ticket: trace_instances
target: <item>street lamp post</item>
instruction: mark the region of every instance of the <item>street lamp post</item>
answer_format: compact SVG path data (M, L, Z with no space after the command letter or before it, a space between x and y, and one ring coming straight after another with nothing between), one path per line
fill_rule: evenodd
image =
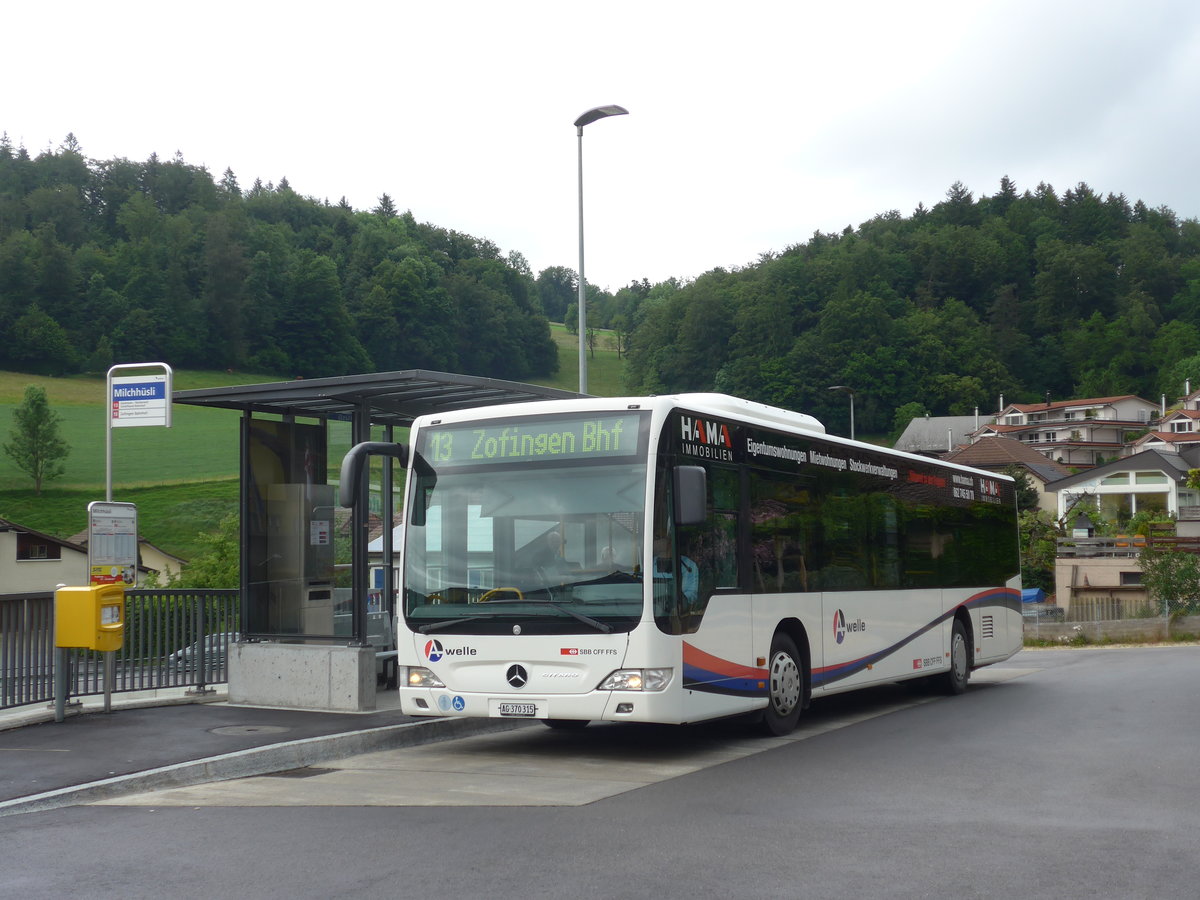
M577 128L578 144L578 207L579 223L578 228L579 250L578 287L579 375L579 393L583 394L587 393L586 322L586 307L584 261L583 174L583 127L605 117L628 114L628 110L616 105L609 105L591 109L579 116L574 123Z
M827 390L844 392L849 395L850 413L850 436L851 440L855 440L855 423L854 404L855 390L848 386L844 385L830 386Z

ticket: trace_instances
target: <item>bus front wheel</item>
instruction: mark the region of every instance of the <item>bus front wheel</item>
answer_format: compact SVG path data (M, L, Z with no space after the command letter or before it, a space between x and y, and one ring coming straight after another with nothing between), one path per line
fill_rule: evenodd
M769 735L784 736L793 731L798 723L803 703L804 676L799 653L793 639L785 633L777 632L773 639L768 664L768 703L762 721L765 730Z
M944 692L951 695L958 695L963 693L966 689L970 674L970 648L967 641L966 631L961 621L955 620L952 631L950 650L950 670L941 676L941 686Z

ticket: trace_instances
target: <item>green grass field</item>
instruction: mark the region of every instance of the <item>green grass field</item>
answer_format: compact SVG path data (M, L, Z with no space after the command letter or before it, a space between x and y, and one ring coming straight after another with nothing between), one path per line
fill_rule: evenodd
M588 357L588 393L599 396L614 397L626 394L623 382L624 361L617 354L611 333L603 330L598 332L595 351ZM553 379L534 379L529 383L573 391L578 389L579 352L577 335L569 333L562 324L551 323L551 334L558 348L559 371Z
M237 510L239 427L239 412L174 404L172 427L117 428L112 431L113 500L138 504L139 530L152 543L185 559L193 556L200 546L196 536L214 530L222 517ZM44 485L41 497L34 494L32 480L17 468L7 454L0 453L0 517L65 539L87 527L87 503L105 498L106 380L102 377L57 378L0 372L0 446L10 439L14 408L21 403L27 385L41 386L60 421L60 435L70 447L63 476ZM588 366L588 393L603 396L621 396L623 364L608 333L602 331ZM551 325L552 335L558 347L560 370L556 377L532 382L540 385L576 391L578 384L578 339L561 325ZM175 391L275 381L275 377L241 373L182 371L174 372ZM348 441L348 425L331 423L330 469L336 472Z

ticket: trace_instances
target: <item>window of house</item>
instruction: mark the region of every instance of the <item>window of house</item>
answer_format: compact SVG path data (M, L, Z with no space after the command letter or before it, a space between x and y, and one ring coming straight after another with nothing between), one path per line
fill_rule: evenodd
M1131 494L1124 493L1120 494L1106 494L1100 496L1100 514L1105 520L1120 522L1129 520L1133 514L1133 503Z
M1147 471L1149 472L1139 472L1135 473L1135 484L1167 484L1167 476L1161 472Z
M61 560L61 546L48 540L41 536L18 532L17 539L16 560Z
M1171 431L1177 433L1186 433L1192 431L1192 422L1189 420L1179 420L1171 423Z
M1120 584L1123 586L1131 586L1143 584L1143 573L1140 571L1124 571L1120 573Z
M1168 495L1164 493L1139 493L1134 495L1135 513L1147 512L1157 515L1166 515L1168 508Z
M1120 472L1105 477L1101 482L1102 485L1125 485L1129 484L1129 472Z
M1057 432L1047 432L1043 434L1043 441L1048 442L1053 442L1058 440Z

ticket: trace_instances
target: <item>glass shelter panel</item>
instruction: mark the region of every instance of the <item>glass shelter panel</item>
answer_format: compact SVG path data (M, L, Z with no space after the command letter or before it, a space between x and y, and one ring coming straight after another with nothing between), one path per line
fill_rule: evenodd
M335 608L339 600L348 600L349 589L338 590L335 578L338 532L335 526L335 488L327 483L326 429L323 425L253 419L243 420L247 445L245 486L246 500L244 550L247 556L246 634L269 636L286 635L332 637L335 633Z

